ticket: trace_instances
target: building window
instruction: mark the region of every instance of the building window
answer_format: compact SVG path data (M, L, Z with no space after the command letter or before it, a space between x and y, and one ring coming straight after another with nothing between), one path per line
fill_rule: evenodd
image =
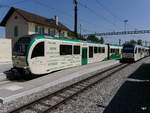
M37 44L34 48L32 53L31 58L37 57L44 56L44 42L41 42Z
M48 35L51 35L51 29L48 29Z
M74 46L74 54L80 54L80 46Z
M65 34L64 32L60 32L59 34L62 38L63 36L64 38Z
M72 55L72 45L60 45L60 55Z
M15 26L14 29L14 36L17 37L18 35L18 26Z
M93 58L93 47L90 46L89 49L89 58Z
M44 27L41 27L37 25L35 27L35 33L38 34L44 34L45 32L45 31Z
M54 36L55 34L55 30L53 29L48 29L48 33L50 36Z
M38 32L40 34L42 34L42 28L40 26Z
M35 33L38 33L38 26L36 24L35 29Z
M45 31L44 27L41 27L41 34L44 34L45 32Z

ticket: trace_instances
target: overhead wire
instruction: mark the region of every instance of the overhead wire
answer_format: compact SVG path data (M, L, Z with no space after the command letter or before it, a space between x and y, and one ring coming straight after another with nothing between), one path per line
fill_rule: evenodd
M91 8L86 5L87 4L81 4L83 3L79 2L79 5L87 9L92 13L96 15L98 17L102 19L106 22L114 26L115 27L117 26L112 22L110 21L105 17L101 15L95 11Z
M41 2L42 1L36 0L35 1L31 1L38 4L39 5L40 5L45 8L45 7L49 9L54 10L58 12L62 12L60 13L62 14L67 17L67 18L72 19L72 15L68 13L61 10L55 9L57 8L50 7L50 6L46 4ZM91 23L91 22L79 17L79 20L83 22L83 23L87 23L87 24ZM92 23L92 25L95 24L93 25L98 25L96 24ZM72 21L70 20L69 20L70 22ZM91 31L93 30L88 30Z
M123 19L122 19L117 16L115 15L117 14L115 14L102 4L99 0L95 0L99 6L109 13L109 14L118 20L122 22Z
M110 10L109 9L109 8L103 5L100 1L101 0L95 0L99 6L105 10L107 12L113 17L119 21L120 22L124 22L125 19L120 18L120 16L118 16L113 12ZM134 27L129 24L127 25L131 27L134 28Z
M42 6L43 7L50 8L48 9L54 10L58 12L62 12L60 13L62 14L68 18L69 18L69 22L70 20L71 22L70 17L71 19L72 15L63 11L57 10L56 8L50 7L48 7L50 6L38 0L34 0L30 1L31 2L37 3L37 4ZM100 15L98 14L93 10L86 5L85 5L81 3L79 3L81 6L87 9L93 13L93 12L99 17L106 21L106 22L111 23L114 27L115 25L115 24L110 22L108 19L102 16L100 17ZM5 7L10 7L8 8L12 7L10 5L12 5L19 4L23 2L27 2L28 1L29 2L29 0L22 0L14 2L9 5L3 5ZM89 23L87 24L92 23L82 18L79 18L79 20L85 23ZM91 31L93 30L88 30ZM95 25L97 25L96 23Z

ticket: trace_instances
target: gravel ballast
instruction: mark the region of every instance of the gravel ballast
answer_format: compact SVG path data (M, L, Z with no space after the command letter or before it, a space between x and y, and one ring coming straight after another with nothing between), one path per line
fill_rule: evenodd
M51 112L54 113L138 113L136 112L145 113L150 112L150 108L148 108L150 105L150 94L147 87L149 83L150 77L146 75L150 74L150 63L150 57L147 57L135 63L134 63L120 71L116 73L102 82L97 84L91 88L90 88L82 93L75 97L71 100L64 104L54 111Z

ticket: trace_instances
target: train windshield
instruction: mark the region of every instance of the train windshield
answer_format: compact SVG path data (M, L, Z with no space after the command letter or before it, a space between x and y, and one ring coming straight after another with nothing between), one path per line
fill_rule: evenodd
M134 45L124 45L123 49L123 53L134 53Z
M13 51L13 54L16 54L20 56L25 56L27 51L27 48L30 42L31 38L29 37L23 37L21 38L15 43Z

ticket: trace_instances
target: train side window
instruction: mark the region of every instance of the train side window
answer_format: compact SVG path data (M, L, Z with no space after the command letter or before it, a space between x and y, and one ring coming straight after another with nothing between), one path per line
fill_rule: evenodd
M137 53L137 48L135 48L135 53Z
M114 48L113 50L112 48L110 53L114 53Z
M80 54L80 46L74 46L74 54Z
M37 44L34 48L32 53L31 58L42 56L44 56L44 42L41 42Z
M98 53L101 53L101 47L98 47Z
M116 52L114 53L119 54L119 49L116 49Z
M142 52L141 51L141 48L138 48L138 53Z
M60 55L72 55L72 45L60 45Z
M93 47L91 45L89 48L89 58L93 58Z
M105 47L102 47L102 53L105 53Z
M98 53L98 48L96 47L94 47L94 53Z

